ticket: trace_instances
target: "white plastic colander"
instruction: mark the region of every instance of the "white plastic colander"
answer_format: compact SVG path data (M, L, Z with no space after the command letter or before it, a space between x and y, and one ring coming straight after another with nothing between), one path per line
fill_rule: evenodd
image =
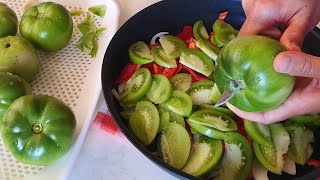
M68 10L81 9L87 13L89 7L96 5L106 4L107 8L106 15L102 18L95 16L95 20L97 27L106 27L107 29L99 39L99 49L96 57L94 58L82 52L75 46L81 35L76 26L85 18L86 13L79 16L73 16L74 27L72 39L67 47L57 52L51 53L38 52L41 62L40 71L33 82L31 83L34 94L44 94L54 96L61 99L71 107L75 114L77 122L75 140L72 148L69 153L50 166L33 166L24 164L17 161L6 148L3 143L0 134L0 180L23 179L47 179L45 180L67 179L70 172L82 145L93 117L95 108L99 97L101 93L101 68L105 51L112 37L116 32L118 28L119 18L119 8L117 3L113 0L51 0L54 2L64 5ZM14 10L18 16L19 22L24 11L25 4L27 0L0 0ZM42 2L45 0L34 0ZM33 4L30 0L27 2Z

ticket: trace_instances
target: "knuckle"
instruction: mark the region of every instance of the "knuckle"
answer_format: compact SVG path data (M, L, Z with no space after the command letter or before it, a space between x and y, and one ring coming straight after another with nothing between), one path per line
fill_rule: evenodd
M311 75L312 71L312 62L308 59L301 59L297 66L294 66L297 68L294 70L301 73L301 75L307 75L305 76Z

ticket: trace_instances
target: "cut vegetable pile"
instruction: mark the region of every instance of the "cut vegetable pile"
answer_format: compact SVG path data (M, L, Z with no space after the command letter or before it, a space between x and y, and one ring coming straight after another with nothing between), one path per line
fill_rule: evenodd
M225 106L219 107L214 106L221 95L214 80L215 67L217 58L222 48L231 40L237 37L238 31L225 21L226 13L224 11L213 24L211 34L206 28L202 20L195 22L193 26L185 26L180 34L174 35L167 32L160 32L151 39L151 44L141 41L134 42L128 50L130 61L124 68L115 83L117 88L112 91L122 107L121 115L126 120L130 130L141 143L146 146L156 144L158 148L157 153L162 160L172 166L196 177L207 178L213 174L215 179L250 179L253 175L254 179L268 179L267 175L268 171L276 174L289 173L295 175L295 163L306 165L313 152L312 143L314 138L313 130L319 127L320 115L306 115L293 118L281 123L266 125L239 118Z

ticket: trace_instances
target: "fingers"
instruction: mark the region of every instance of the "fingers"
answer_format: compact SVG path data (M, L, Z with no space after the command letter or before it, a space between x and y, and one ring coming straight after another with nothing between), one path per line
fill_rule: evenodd
M307 54L301 52L293 51L286 51L281 53L274 59L273 65L276 71L294 76L307 77L313 78L320 79L320 58L318 57Z
M251 18L252 17L248 16L245 21L240 30L238 35L241 36L250 35L254 35L258 34L263 31L266 27L266 25L262 22L260 20L260 22Z

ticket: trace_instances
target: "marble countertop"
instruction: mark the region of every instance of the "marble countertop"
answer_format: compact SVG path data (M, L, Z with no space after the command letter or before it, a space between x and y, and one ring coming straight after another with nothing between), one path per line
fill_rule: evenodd
M105 132L94 126L91 126L89 130L85 141L78 158L72 171L69 178L71 180L116 180L142 180L146 179L159 180L175 180L176 178L164 171L148 159L141 153L120 133L113 134ZM160 0L117 0L120 7L120 18L119 27L128 19L137 12L150 5L159 1ZM97 106L98 108L105 103L102 94ZM320 27L320 22L317 26Z

